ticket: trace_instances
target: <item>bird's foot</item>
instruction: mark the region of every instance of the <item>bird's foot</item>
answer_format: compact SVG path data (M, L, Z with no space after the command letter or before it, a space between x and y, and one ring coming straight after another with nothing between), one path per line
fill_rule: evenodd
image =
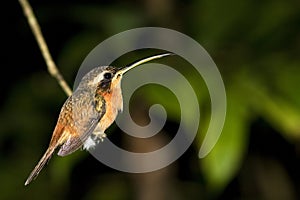
M94 149L97 143L92 136L88 137L87 139L83 144L83 149L89 150Z
M91 149L95 148L95 147L100 141L103 142L104 140L105 137L106 139L106 134L103 132L94 132L94 133L90 135L84 143L83 145L83 149L91 150Z
M100 140L102 142L105 140L103 139L107 137L107 135L103 132L94 132L93 134L95 137L96 135L95 140L99 141Z

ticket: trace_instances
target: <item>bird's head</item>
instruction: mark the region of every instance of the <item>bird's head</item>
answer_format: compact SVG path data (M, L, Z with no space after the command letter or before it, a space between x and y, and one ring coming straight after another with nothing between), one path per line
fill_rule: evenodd
M119 68L110 66L103 66L97 67L92 70L83 77L81 82L78 86L86 86L86 85L91 88L94 88L98 90L102 93L108 92L112 90L116 87L120 87L120 83L124 74L130 70L138 66L153 60L168 56L173 55L172 53L163 53L165 54L160 54L144 58L129 65L124 67Z

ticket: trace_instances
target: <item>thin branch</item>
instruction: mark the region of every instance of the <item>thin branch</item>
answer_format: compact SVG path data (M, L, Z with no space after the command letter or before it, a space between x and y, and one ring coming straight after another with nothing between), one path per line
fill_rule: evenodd
M19 0L20 5L21 4L22 8L30 26L30 27L39 46L42 54L47 65L48 70L51 76L55 78L66 94L69 96L72 94L72 91L68 85L59 71L57 67L52 58L47 45L42 34L40 27L38 23L30 5L27 0Z

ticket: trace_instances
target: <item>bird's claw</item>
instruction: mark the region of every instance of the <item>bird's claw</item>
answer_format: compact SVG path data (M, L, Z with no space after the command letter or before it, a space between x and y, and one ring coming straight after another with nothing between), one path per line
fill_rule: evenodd
M105 133L102 133L98 135L98 137L102 143L104 141L105 140L103 139L107 137Z
M98 144L100 140L102 142L105 140L103 139L107 137L105 133L103 132L94 132L93 135L94 135L93 139L95 142L96 140Z

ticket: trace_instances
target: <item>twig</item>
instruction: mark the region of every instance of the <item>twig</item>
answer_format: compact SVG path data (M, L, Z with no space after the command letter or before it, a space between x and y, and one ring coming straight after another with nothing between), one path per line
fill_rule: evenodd
M72 93L72 91L68 85L59 71L52 58L47 45L42 34L40 27L38 23L30 5L27 0L18 0L21 5L25 15L27 19L31 29L35 37L40 48L42 54L47 65L48 70L51 76L52 76L57 80L59 84L67 95L70 96Z

